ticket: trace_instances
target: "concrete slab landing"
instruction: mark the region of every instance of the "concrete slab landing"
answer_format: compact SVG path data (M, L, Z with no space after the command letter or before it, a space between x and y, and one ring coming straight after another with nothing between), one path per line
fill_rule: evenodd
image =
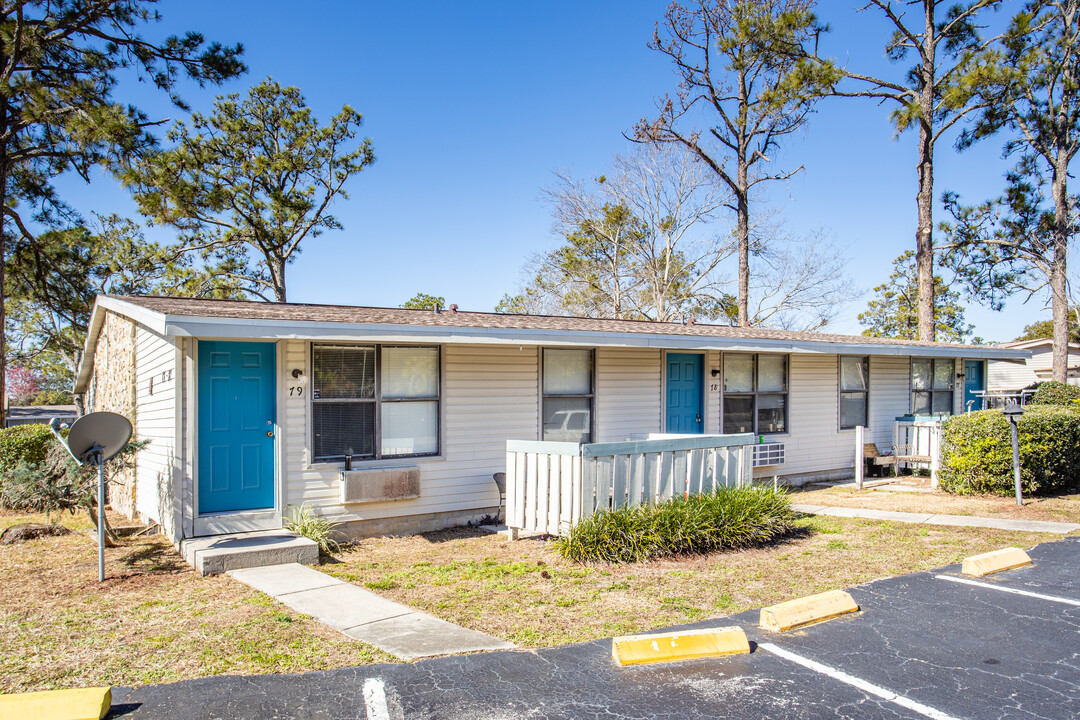
M233 578L270 596L297 611L306 614L352 638L362 641L404 659L410 659L476 651L514 649L514 645L491 636L464 628L386 599L364 589L299 564L283 564L270 566L245 568L228 571Z
M218 574L238 569L291 563L316 564L319 559L318 544L284 529L185 539L181 541L180 550L183 557L200 575Z

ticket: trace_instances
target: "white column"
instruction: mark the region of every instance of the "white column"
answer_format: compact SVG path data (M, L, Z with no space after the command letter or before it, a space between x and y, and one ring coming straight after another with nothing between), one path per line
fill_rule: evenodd
M858 489L863 489L864 482L865 460L864 440L865 434L865 427L860 425L855 427L855 481Z

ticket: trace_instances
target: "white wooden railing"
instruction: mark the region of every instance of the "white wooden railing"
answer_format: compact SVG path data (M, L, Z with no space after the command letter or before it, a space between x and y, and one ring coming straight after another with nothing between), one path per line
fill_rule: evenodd
M909 467L913 465L925 467L930 470L932 488L938 487L938 472L940 465L941 439L941 418L934 416L905 416L894 418L893 451L898 463L903 463Z
M506 491L507 523L513 537L519 530L559 535L575 523L601 509L616 509L712 491L717 487L742 485L750 482L752 475L752 447L757 437L751 434L701 436L674 436L623 442L584 444L561 442L507 440Z

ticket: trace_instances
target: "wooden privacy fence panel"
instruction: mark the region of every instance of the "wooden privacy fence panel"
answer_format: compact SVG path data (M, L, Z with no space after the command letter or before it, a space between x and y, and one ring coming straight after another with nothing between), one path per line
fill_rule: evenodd
M751 482L753 434L739 434L651 439L647 440L579 445L575 443L507 440L506 475L507 524L511 529L559 535L573 524L599 510L616 509L667 500L677 497L710 492L717 488L743 485Z

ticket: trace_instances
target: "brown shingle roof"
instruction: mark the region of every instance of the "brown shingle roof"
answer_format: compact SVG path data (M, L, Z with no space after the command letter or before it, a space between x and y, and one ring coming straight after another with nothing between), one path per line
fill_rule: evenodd
M114 296L118 300L169 316L220 318L251 320L415 326L536 330L596 333L642 333L658 335L787 341L923 347L956 347L970 350L975 346L811 332L801 332L760 328L744 328L725 325L667 323L642 321L451 311L413 310L390 308L160 297Z

